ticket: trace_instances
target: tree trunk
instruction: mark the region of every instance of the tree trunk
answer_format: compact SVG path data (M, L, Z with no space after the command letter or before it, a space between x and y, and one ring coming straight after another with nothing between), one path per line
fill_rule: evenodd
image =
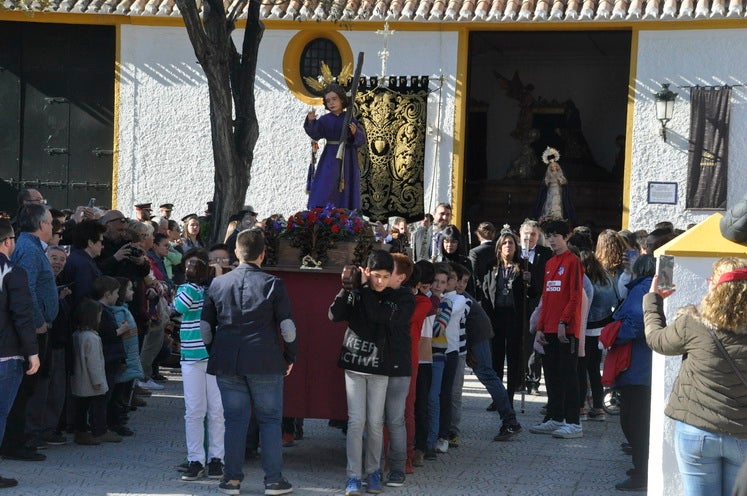
M211 131L214 166L214 182L212 226L210 236L212 243L224 240L229 217L243 208L250 181L254 147L259 136L259 128L255 110L254 85L258 50L264 28L259 19L260 0L247 0L238 3L230 13L226 13L222 0L204 0L201 20L195 0L175 0L183 16L188 34L208 82ZM246 4L250 4L241 55L237 52L231 36L236 18ZM233 121L234 106L236 117Z

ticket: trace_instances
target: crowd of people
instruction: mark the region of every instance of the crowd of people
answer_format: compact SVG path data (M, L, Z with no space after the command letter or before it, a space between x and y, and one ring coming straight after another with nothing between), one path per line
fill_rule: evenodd
M658 286L654 251L680 233L665 221L648 233L606 230L596 234L584 226L573 229L563 220L527 221L515 228L483 222L476 228L477 246L472 247L452 221L452 206L443 202L415 227L396 217L390 227L371 225L388 250L373 250L362 267L347 266L341 275L342 288L330 303L329 319L347 323L337 365L344 370L348 417L344 425L347 457L345 495L356 496L406 484L406 475L459 445L464 375L469 367L493 400L485 408L501 416L494 441L507 442L523 431L513 406L516 394L538 394L543 377L548 399L542 421L528 427L530 433L568 440L584 436L583 421L605 421L603 375L620 395L620 425L627 441L620 447L632 457L632 466L616 489L635 491L647 486L652 350L669 355L688 354L665 414L677 420L676 451L687 495L705 494L716 479L713 457L719 459L720 494L729 494L743 459L742 438L747 427L741 406L747 362L737 353L745 345L747 281L745 260L725 258L716 263L706 298L667 326L660 302L674 290ZM244 458L260 447L266 495L287 494L293 489L282 473L282 449L302 428L302 420L282 418L283 377L292 373L297 351L297 334L283 280L264 271L265 236L250 205L236 215L224 243L208 246L203 236L205 218L190 214L178 222L170 218L173 204L161 204L161 217L152 218L150 203L137 204L133 220L119 211L82 207L68 214L48 207L37 190L22 191L16 221L0 220L0 367L9 380L0 381L0 450L7 459L44 461L39 449L72 441L83 446L120 442L134 434L127 421L153 391L163 388L159 367L177 353L184 386L186 457L178 467L184 481L213 477L224 494L240 494ZM694 442L729 444L727 455L695 453ZM13 487L18 481L0 477L0 487Z
M0 343L0 367L10 369L13 380L6 382L3 374L0 414L3 458L42 462L47 456L39 450L68 442L68 433L79 446L119 442L135 433L128 426L130 414L148 405L144 398L163 388L159 364L174 363L175 353L184 378L187 456L180 468L186 481L205 476L216 478L223 477L223 407L214 376L206 373L207 349L199 330L203 294L210 280L232 269L232 250L224 243L209 246L200 234L207 216L186 215L180 223L171 218L173 204L161 204L159 217L153 217L150 203L135 204L133 219L118 211L89 206L66 212L49 207L39 190L21 190L16 218L0 220L3 334ZM257 220L250 208L239 213L236 226L230 232L235 246L237 231ZM209 419L208 448L203 448L203 419ZM0 478L0 487L13 487L18 483L14 479ZM207 270L195 272L194 261L202 262Z

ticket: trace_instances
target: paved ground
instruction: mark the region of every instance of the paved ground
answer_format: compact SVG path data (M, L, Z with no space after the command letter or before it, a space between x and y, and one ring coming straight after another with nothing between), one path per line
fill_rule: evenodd
M624 471L631 467L630 458L622 454L619 448L622 437L617 417L608 417L607 422L584 422L584 438L572 440L555 439L550 436L530 434L526 428L542 419L538 411L545 402L545 396L527 396L525 413L518 416L526 430L509 443L499 443L491 441L499 427L498 415L483 410L489 401L485 391L473 375L467 375L465 385L462 441L460 446L408 476L406 485L400 488L385 488L385 493L393 495L521 495L598 496L618 494L613 485L625 478ZM2 496L20 495L39 496L199 495L218 494L216 481L182 482L174 468L185 456L181 378L178 373L167 374L170 379L165 390L148 399L148 406L132 414L131 426L137 434L121 443L87 447L70 444L47 449L48 460L43 462L0 461L0 475L20 479L17 488L2 491ZM342 494L345 476L345 444L341 431L327 427L327 421L306 420L305 438L294 447L285 449L285 475L294 485L294 494L313 495ZM263 494L261 469L257 460L246 465L242 494Z

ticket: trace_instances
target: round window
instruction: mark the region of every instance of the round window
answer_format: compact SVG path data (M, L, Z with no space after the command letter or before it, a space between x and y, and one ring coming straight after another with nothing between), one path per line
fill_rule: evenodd
M316 38L307 43L302 52L300 59L300 73L305 89L312 94L318 96L322 96L322 92L311 87L302 79L305 77L310 77L316 79L321 75L321 63L324 62L329 68L333 76L337 76L341 72L343 64L342 57L338 48L334 42L326 38Z

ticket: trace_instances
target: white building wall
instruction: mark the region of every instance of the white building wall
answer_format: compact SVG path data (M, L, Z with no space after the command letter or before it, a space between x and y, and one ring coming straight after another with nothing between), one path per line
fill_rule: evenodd
M676 86L713 85L743 85L747 80L747 51L738 49L747 43L747 29L711 29L713 30L640 31L638 43L632 157L629 228L651 230L657 221L670 220L679 228L684 228L690 223L699 223L714 212L710 211L685 210L690 112L689 89ZM743 159L747 154L747 87L735 87L732 91L732 105L729 147L729 163L727 204L730 208L747 190L747 162ZM675 104L674 116L668 126L666 143L659 136L660 125L655 116L653 93L659 90L663 81L672 83L670 89L679 94ZM648 205L647 200L647 186L649 181L678 182L678 205Z
M118 197L119 205L127 214L135 202L148 201L159 203L169 201L175 204L175 217L204 209L206 201L212 199L213 169L206 81L183 28L135 26L123 25L121 30ZM295 98L285 84L282 69L283 55L288 42L298 31L267 29L261 43L255 90L260 130L247 200L262 217L276 212L288 215L306 206L305 182L310 155L310 141L301 128L309 106ZM443 87L429 96L425 168L425 208L428 212L440 201L451 200L451 168L453 144L457 34L452 32L397 32L389 41L389 52L395 55L389 59L388 74L432 76L431 89L439 88L438 75L444 75ZM365 51L364 75L380 74L380 62L377 55L383 40L372 32L343 32L354 53ZM235 38L239 46L244 31L237 31Z
M631 176L630 181L630 229L651 229L657 221L670 220L679 228L684 228L690 223L698 223L712 215L712 211L686 210L688 144L690 121L690 90L679 86L712 85L743 85L747 79L747 51L737 49L747 43L747 29L713 29L678 31L640 31L638 42ZM682 357L665 357L654 353L653 368L649 473L649 494L666 495L680 495L682 490L674 449L674 422L662 414L679 370ZM747 163L743 159L747 151L747 88L735 86L732 90L727 207L733 206L747 192ZM706 278L710 275L715 259L678 257L674 275L679 290L664 302L668 319L670 323L680 306L699 303L707 289ZM672 83L670 89L678 94L673 118L668 125L666 143L659 136L660 125L655 116L653 93L659 90L663 81ZM648 205L647 200L648 181L678 182L678 205Z

